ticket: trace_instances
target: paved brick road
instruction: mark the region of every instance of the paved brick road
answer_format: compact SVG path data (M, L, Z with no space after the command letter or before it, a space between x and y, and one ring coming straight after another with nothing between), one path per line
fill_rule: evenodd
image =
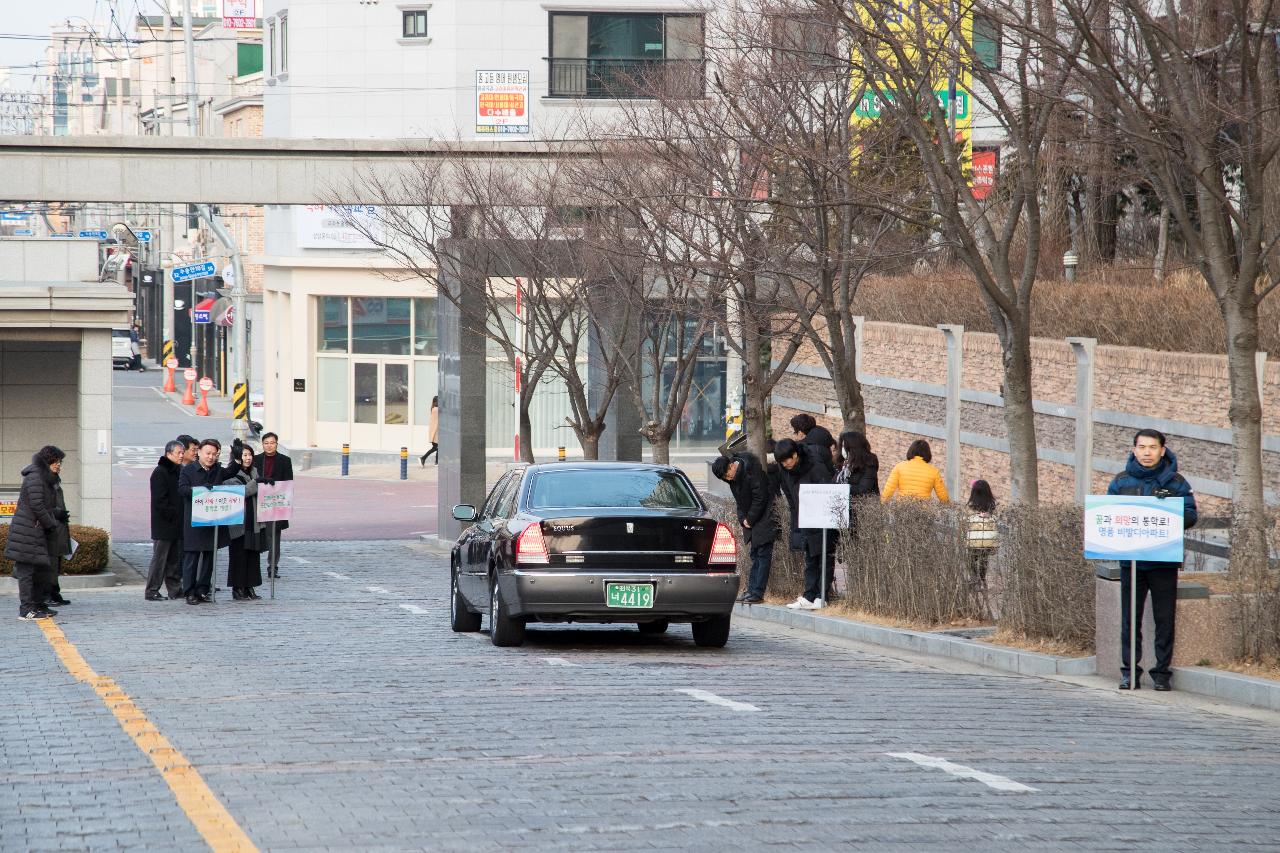
M662 638L588 629L533 631L521 650L496 650L485 635L453 635L447 624L445 562L412 544L290 543L278 601L193 608L181 603L146 604L138 587L82 593L57 621L92 668L115 681L194 767L261 850L690 849L754 848L955 850L1280 848L1280 728L1261 722L1038 679L948 671L776 630L739 625L725 651L694 649L686 626ZM37 626L0 618L0 849L201 849L203 843L158 773L87 685L71 679ZM1007 792L887 753L920 753L1037 789Z

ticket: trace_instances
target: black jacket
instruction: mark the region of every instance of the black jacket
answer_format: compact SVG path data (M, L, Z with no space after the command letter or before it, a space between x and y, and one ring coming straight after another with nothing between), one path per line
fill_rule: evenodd
M266 456L262 453L254 454L253 467L261 478L276 481L292 481L294 477L291 458L287 455L278 452L274 455L272 472L270 476L266 474L265 462ZM283 530L289 527L288 520L275 523L277 530Z
M826 468L829 476L835 476L836 468L832 454L832 448L835 442L829 430L819 425L812 428L805 436L800 443L807 445L817 451L818 457Z
M22 482L14 516L10 524L4 555L7 560L40 566L51 566L50 551L54 539L59 537L59 527L66 528L55 516L58 505L57 487L59 478L42 459L33 456L32 463L22 470Z
M873 455L861 469L852 472L847 466L839 470L834 481L850 485L850 493L852 499L870 495L879 495L880 491L878 483L878 458Z
M229 543L227 532L220 527L193 527L191 523L191 501L193 488L198 487L210 488L221 484L225 477L225 469L216 463L209 469L204 469L197 460L182 467L179 476L179 495L182 502L183 516L183 546L185 551L214 551L215 531L219 531L217 538L217 547L226 547Z
M183 502L179 494L179 482L181 466L162 456L150 477L150 497L151 539L157 541L178 541L183 539Z
M765 545L775 540L777 531L773 511L774 492L771 488L768 476L755 454L745 452L733 455L731 460L738 463L738 470L729 485L735 501L739 522L748 524L742 528L743 538L750 546Z
M792 548L803 542L807 542L813 553L821 547L822 537L822 529L803 529L798 528L799 492L800 486L806 484L829 484L832 479L816 448L802 442L798 447L798 462L790 470L781 465L782 487L790 506L790 521L792 533Z
M1164 456L1152 469L1144 468L1130 451L1124 471L1114 477L1106 493L1110 495L1150 496L1168 498L1182 497L1184 506L1184 529L1191 529L1198 520L1198 512L1195 498L1189 483L1178 471L1177 456L1167 447ZM1138 570L1178 567L1178 563L1147 561L1137 561Z

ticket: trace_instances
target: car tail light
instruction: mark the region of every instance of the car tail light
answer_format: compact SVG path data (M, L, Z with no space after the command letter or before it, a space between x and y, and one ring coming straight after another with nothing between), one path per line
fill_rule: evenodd
M534 522L527 525L517 538L516 543L516 562L526 564L549 564L549 554L541 528L540 522Z
M736 542L729 528L722 524L717 524L709 559L709 564L736 564L737 560Z

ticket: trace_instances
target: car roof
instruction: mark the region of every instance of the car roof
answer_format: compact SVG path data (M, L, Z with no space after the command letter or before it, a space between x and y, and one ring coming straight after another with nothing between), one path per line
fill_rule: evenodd
M523 466L526 471L534 473L548 471L616 470L648 470L662 472L677 472L681 470L672 465L654 463L619 461L602 461L581 460L572 462L555 462L528 464Z

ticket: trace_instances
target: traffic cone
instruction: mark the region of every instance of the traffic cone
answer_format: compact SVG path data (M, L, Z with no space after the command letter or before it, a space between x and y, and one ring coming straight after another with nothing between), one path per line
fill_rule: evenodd
M207 416L211 413L207 401L207 397L208 391L202 387L200 392L201 394L201 399L195 410L195 414L201 416Z
M193 405L195 402L194 392L195 380L187 380L186 386L181 403L184 405Z
M166 367L165 382L164 380L163 391L166 393L174 393L176 390L176 386L174 376L175 370L171 367Z

